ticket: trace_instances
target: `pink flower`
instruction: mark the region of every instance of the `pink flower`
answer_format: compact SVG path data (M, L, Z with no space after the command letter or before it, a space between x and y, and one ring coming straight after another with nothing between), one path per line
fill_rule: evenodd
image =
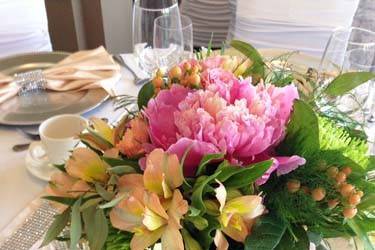
M271 150L284 138L285 128L292 110L293 101L298 98L298 91L293 85L281 88L270 85L261 85L254 86L247 80L238 80L233 74L220 69L211 69L206 71L207 75L205 79L205 89L190 91L178 86L174 86L169 90L162 91L155 99L150 101L145 111L147 119L148 117L151 140L155 147L161 147L170 153L175 153L181 158L186 151L190 149L184 165L184 171L186 176L193 176L199 162L206 153L225 153L225 158L234 163L244 165L257 161L258 156ZM288 172L288 166L284 169L282 163L273 163L272 172L280 167L280 173ZM299 163L292 165L292 169L301 164L300 158L292 158L292 163Z

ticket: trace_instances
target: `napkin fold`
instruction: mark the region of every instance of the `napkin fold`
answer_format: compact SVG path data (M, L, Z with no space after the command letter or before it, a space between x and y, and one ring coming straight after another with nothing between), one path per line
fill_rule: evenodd
M113 59L111 55L107 52L105 48L102 46L93 50L80 51L70 55L52 67L44 70L43 73L46 80L46 88L55 91L77 91L98 88L103 88L111 96L115 95L114 90L113 91L115 83L121 78L120 67ZM0 104L13 97L17 94L20 87L13 82L13 76L8 76L0 73Z

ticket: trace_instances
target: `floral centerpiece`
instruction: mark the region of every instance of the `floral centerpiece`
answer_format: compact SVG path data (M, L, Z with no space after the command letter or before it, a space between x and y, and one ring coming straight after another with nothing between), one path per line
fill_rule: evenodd
M367 143L362 131L355 130L321 111L317 105L318 95L339 96L373 77L371 73L349 73L341 75L316 93L313 80L298 82L292 74L273 70L251 45L234 40L231 45L246 57L211 55L211 51L198 54L196 59L183 62L169 70L167 78L159 71L150 83L142 88L137 99L138 111L128 113L121 122L112 126L99 119L92 118L90 127L78 137L87 147L76 148L65 165L57 166L61 171L53 176L48 187L49 196L43 197L58 204L62 212L58 215L45 236L44 245L55 239L69 240L71 249L76 249L81 238L87 240L91 249L125 249L140 250L150 248L159 243L166 250L191 249L309 249L311 243L320 248L323 238L359 236L367 249L374 249L367 234L375 229L374 204L375 185L370 172L375 169L374 158L367 155ZM68 226L68 237L61 237L61 231Z

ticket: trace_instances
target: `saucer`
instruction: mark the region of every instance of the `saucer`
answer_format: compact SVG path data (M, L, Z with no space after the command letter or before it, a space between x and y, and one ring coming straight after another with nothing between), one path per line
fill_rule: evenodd
M37 149L33 151L34 156L33 158L32 154L30 150L27 151L25 159L25 165L27 170L34 176L40 179L48 182L53 174L58 171L50 162L44 150L40 141L36 142L33 142L33 144L36 144ZM37 159L35 159L35 155L37 155Z

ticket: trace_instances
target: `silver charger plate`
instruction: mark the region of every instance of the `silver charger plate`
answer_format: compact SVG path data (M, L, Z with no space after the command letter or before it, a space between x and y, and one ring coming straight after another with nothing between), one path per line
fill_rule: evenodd
M89 89L91 90L58 92L52 91L47 91L41 95L16 96L8 100L0 105L0 124L11 125L36 125L52 116L62 114L81 114L89 111L101 104L108 98L107 92L102 89ZM69 55L69 53L63 52L42 52L38 53L23 54L0 59L0 74L11 75L22 72L40 69L45 69L51 67Z

